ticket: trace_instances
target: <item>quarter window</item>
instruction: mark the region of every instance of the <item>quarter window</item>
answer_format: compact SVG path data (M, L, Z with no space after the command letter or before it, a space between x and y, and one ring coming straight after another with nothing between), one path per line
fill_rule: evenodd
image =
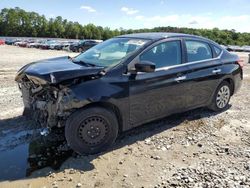
M196 41L186 41L187 54L188 62L200 61L202 60L211 59L212 57L212 52L210 47L207 43Z
M215 57L218 57L221 53L222 51L223 50L215 46L213 46L215 54Z
M181 45L180 41L169 41L160 44L152 48L144 53L140 56L140 61L149 61L155 63L156 67L156 68L160 68L170 66L181 64Z

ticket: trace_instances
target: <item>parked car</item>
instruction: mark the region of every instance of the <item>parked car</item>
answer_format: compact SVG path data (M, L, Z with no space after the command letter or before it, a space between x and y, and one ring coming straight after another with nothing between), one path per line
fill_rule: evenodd
M227 48L228 51L239 52L243 52L244 51L243 47L234 45L228 45Z
M227 49L227 46L223 45L220 45L222 48Z
M63 50L63 49L68 47L72 44L68 42L61 42L56 45L54 47L55 50Z
M38 41L36 45L34 45L35 48L42 49L42 46L46 44L46 40L40 40L42 41Z
M61 50L65 50L69 51L70 45L74 44L72 43L74 42L68 42L64 44Z
M250 52L250 46L244 46L242 47L244 52Z
M55 50L56 48L56 46L60 46L62 44L60 42L54 41L49 41L48 44L48 48L52 50Z
M0 40L0 45L4 45L5 44L5 40L1 39Z
M23 43L24 42L20 40L16 40L13 44L15 46L20 46L18 45Z
M6 45L12 45L13 44L13 40L9 39L6 39L5 42Z
M96 45L100 43L100 41L92 40L85 40L81 41L75 44L73 44L70 46L70 50L74 52L83 52Z
M52 41L48 40L50 41L42 41L39 46L40 49L51 49L51 47L55 42L56 41Z
M200 107L207 107L215 111L226 110L231 97L239 90L243 78L242 63L237 55L232 54L213 41L200 37L191 35L170 33L139 33L120 36L106 41L73 58L68 57L59 57L42 61L34 62L25 66L18 71L15 79L18 83L21 90L25 109L23 114L40 118L35 120L44 128L65 127L65 136L70 147L79 153L92 154L105 150L116 140L118 133L131 129L145 123L176 113L182 112Z
M69 42L69 46L67 46L63 47L63 50L68 51L72 51L71 48L73 45L77 45L78 42Z
M29 43L27 45L28 48L38 48L40 46L41 42L37 41Z
M27 45L31 42L27 41L21 41L23 42L19 42L17 45L20 47L27 47Z
M13 39L6 39L5 42L5 44L10 45L14 45L15 42L19 42L21 40Z

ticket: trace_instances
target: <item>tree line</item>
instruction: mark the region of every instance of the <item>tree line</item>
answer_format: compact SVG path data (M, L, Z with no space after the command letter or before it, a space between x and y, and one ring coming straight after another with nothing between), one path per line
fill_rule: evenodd
M77 22L68 21L67 19L64 19L60 16L53 18L48 19L43 15L41 15L35 12L28 12L20 8L16 7L17 8L5 8L1 10L0 15L0 36L27 37L38 37L59 38L82 39L100 39L105 40L118 35L134 33L143 32L171 32L191 34L197 35L201 36L206 37L219 43L225 45L250 45L250 33L240 33L233 30L219 30L218 28L210 29L197 29L187 28L169 27L171 26L163 27L156 27L152 29L139 29L133 30L131 29L127 30L122 28L113 30L107 27L96 26L93 24L82 25Z

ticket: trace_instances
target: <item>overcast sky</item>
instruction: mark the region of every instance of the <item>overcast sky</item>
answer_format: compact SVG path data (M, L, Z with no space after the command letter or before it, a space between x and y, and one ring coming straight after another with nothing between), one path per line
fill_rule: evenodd
M112 29L121 27L126 29L149 28L160 26L172 26L198 28L212 28L217 27L221 29L234 29L241 32L250 32L250 0L209 0L205 1L197 0L0 0L0 9L4 8L19 7L28 11L34 11L45 15L47 18L52 17L61 16L66 19L84 24L92 23L96 25L106 26L112 28Z

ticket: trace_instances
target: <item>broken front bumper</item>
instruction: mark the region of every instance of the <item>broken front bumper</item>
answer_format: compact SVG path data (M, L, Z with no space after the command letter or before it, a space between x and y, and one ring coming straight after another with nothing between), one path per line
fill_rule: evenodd
M32 89L26 84L19 84L20 89L22 93L23 100L24 106L24 111L23 115L30 118L35 120L37 123L43 127L63 127L69 115L76 109L84 106L88 103L83 101L78 100L69 88L65 88L61 90L53 90L53 88L45 88L47 89L42 88L38 89L40 86L36 89ZM37 93L42 92L42 95Z
M64 95L65 95L63 91L56 92L46 91L45 92L43 88L40 90L45 93L38 95L37 93L40 91L32 91L30 87L27 87L27 84L19 84L19 87L22 93L23 102L24 106L24 110L23 115L29 118L34 120L42 127L53 127L55 126L60 127L64 126L65 121L67 117L70 113L69 111L65 111L62 107L65 106L61 103ZM49 93L54 93L53 96L49 96Z

